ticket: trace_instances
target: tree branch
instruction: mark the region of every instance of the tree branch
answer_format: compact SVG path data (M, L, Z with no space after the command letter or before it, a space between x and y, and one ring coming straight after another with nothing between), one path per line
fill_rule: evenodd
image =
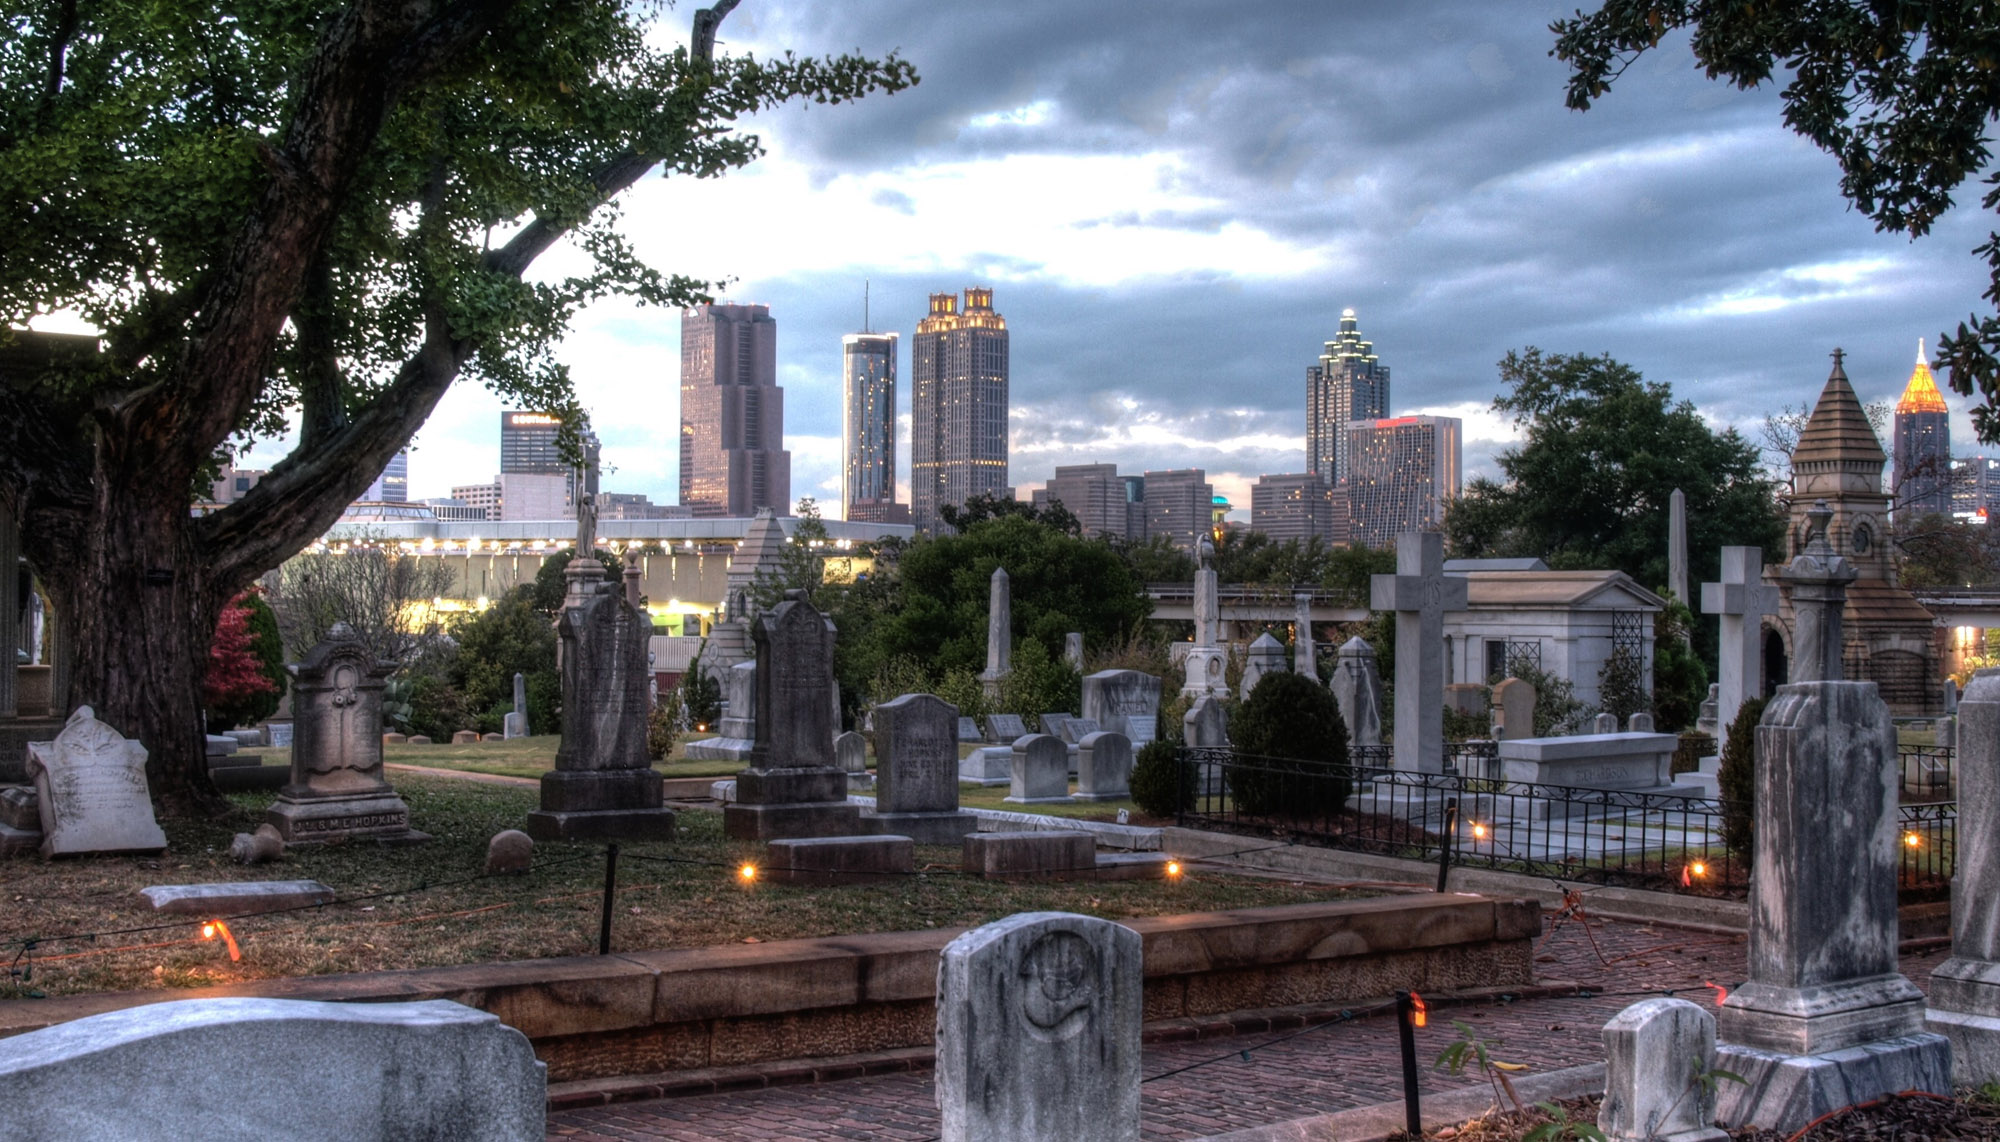
M67 48L77 29L78 17L76 0L57 0L57 20L48 49L48 68L37 119L46 127L53 112L55 99L60 95L65 73L65 60Z

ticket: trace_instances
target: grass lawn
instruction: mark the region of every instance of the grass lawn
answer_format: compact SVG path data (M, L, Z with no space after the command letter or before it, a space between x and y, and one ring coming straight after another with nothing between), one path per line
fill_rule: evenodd
M560 735L536 735L507 741L466 744L435 743L430 745L384 744L384 762L516 777L537 778L553 768ZM679 744L666 761L655 765L667 777L730 776L744 768L740 762L690 760L685 758ZM270 762L288 762L289 748L272 747L244 749L241 754L264 757Z
M293 850L274 866L239 867L226 856L231 834L250 828L272 798L267 794L236 795L241 816L222 822L163 822L171 847L161 858L101 857L8 860L0 899L0 960L17 974L0 975L0 998L166 987L195 987L251 979L594 953L604 867L600 847L540 844L532 873L487 879L480 874L488 838L499 829L518 827L537 799L533 789L400 772L393 781L411 806L413 824L435 837L427 846L394 847L362 842ZM970 926L1025 910L1056 909L1114 918L1314 901L1370 894L1200 871L1173 882L1006 884L962 876L957 847L918 846L918 875L834 890L741 882L736 866L761 857L761 846L724 840L718 812L681 813L679 841L622 847L613 947L623 949L690 947L847 933ZM219 942L201 940L197 919L155 915L136 892L149 884L316 878L338 891L343 901L317 909L232 920L244 958L233 964Z

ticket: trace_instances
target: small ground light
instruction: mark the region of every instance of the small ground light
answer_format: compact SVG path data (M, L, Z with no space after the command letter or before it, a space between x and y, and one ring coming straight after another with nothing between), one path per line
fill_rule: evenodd
M1176 878L1180 876L1182 872L1182 865L1176 860L1167 860L1165 868L1166 875L1170 878Z
M753 882L757 876L757 870L753 863L745 863L739 867L738 873L739 878L746 883Z
M1904 833L1903 841L1906 846L1913 849L1920 847L1922 842L1920 836L1913 831Z
M1696 878L1705 878L1708 872L1705 862L1698 860L1690 862L1684 866L1681 876L1681 882L1684 887L1692 887L1692 881Z
M1419 994L1411 991L1412 1017L1413 1026L1417 1028L1424 1028L1427 1024L1427 1006Z
M241 956L239 947L228 927L220 918L205 922L202 928L202 938L211 940L220 936L226 943L232 962L240 961Z
M1483 840L1487 838L1488 834L1488 829L1486 825L1476 822L1472 824L1471 830L1473 837L1477 840Z

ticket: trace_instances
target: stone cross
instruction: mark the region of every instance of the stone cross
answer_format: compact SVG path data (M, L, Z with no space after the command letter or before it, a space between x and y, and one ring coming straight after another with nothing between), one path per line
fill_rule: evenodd
M1842 616L1847 586L1858 577L1858 572L1848 560L1832 551L1827 530L1833 513L1822 499L1807 514L1813 532L1805 548L1779 571L1779 580L1789 588L1794 614L1793 656L1790 674L1793 682L1838 681L1844 677L1842 658L1843 643Z
M1669 571L1668 586L1672 596L1684 604L1689 603L1686 499L1682 489L1675 488L1670 498L1669 543L1668 561Z
M982 685L989 696L998 696L1000 681L1011 672L1011 608L1010 579L1004 568L996 567L991 576L987 638L987 660L985 672L981 676Z
M1951 1040L1955 1084L1974 1087L2000 1079L2000 669L1987 668L1974 674L1957 708L1963 732L1957 758L1959 797L1955 830L1955 875L1952 885L1952 957L1933 970L1927 1026Z
M1372 609L1396 611L1396 691L1394 763L1398 770L1438 773L1443 770L1443 614L1468 609L1467 579L1442 573L1442 536L1435 532L1403 532L1396 539L1397 573L1372 576Z
M1021 913L963 934L943 948L937 974L935 1095L940 1109L942 1142L1011 1142L1018 1139L1061 1139L1065 1142L1138 1142L1140 1127L1141 940L1137 932L1109 921L1065 913Z
M1762 583L1762 548L1737 546L1721 548L1721 581L1702 584L1702 613L1719 616L1719 676L1716 705L1718 752L1743 700L1763 694L1761 631L1763 617L1779 613L1780 591Z
M1318 682L1314 644L1312 634L1311 604L1312 598L1310 593L1301 592L1294 595L1295 605L1294 672L1314 681Z

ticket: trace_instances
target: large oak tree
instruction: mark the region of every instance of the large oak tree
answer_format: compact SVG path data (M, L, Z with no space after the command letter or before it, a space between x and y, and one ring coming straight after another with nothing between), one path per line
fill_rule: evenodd
M148 745L154 795L173 813L219 808L202 759L201 679L218 610L250 581L318 538L411 437L455 379L475 378L520 405L583 420L552 347L578 307L612 293L670 306L700 299L704 285L644 266L616 231L612 198L652 170L711 178L754 159L759 140L734 128L741 116L791 99L836 102L916 82L902 60L715 57L716 28L735 0L694 12L691 43L662 49L654 0L0 0L0 340L43 314L73 312L102 332L101 351L58 356L0 385L0 503L19 519L26 558L46 583L73 655L73 698ZM211 515L191 516L192 489L221 453L293 428L297 445L246 497ZM570 276L531 279L535 259L564 240L583 254Z

